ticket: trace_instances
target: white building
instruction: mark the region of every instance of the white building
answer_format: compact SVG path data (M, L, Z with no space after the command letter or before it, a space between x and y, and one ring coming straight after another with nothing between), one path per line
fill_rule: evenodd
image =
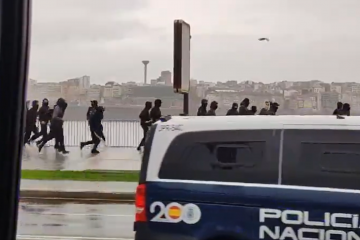
M57 99L61 97L62 97L61 85L59 83L55 83L49 82L51 83L41 82L43 83L38 83L32 87L31 96L29 93L28 98L31 99L36 99L40 101L44 98L48 98L51 103L56 102Z
M93 100L98 100L99 102L101 95L101 87L102 86L98 85L92 84L94 85L91 85L89 89L87 91L88 99Z
M353 84L351 87L351 92L356 93L360 93L360 84Z
M87 75L80 77L79 80L79 87L83 89L89 89L90 87L90 76L85 76Z
M121 96L123 92L123 88L118 84L114 82L109 82L105 84L104 88L103 97L106 98L116 98L121 97Z
M331 85L330 88L331 93L332 92L336 92L340 94L342 93L342 86L338 85Z
M324 93L325 91L325 87L321 86L315 86L317 87L313 87L313 93Z

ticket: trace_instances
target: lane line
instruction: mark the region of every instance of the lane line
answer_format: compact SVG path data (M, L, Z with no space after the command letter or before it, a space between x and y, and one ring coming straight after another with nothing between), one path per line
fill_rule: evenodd
M71 236L56 236L30 235L17 235L17 240L133 240L133 238L115 238L97 237L89 237Z

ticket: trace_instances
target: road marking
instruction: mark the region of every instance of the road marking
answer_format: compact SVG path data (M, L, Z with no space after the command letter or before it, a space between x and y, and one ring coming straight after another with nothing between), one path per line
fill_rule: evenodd
M115 238L97 237L90 237L72 236L52 236L34 235L17 235L17 240L133 240L133 238Z

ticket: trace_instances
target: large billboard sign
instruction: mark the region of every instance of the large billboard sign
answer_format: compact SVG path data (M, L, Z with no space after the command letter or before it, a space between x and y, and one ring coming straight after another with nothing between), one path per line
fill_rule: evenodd
M174 53L173 80L173 84L174 92L179 93L188 93L190 88L190 38L191 40L190 25L182 20L174 20Z

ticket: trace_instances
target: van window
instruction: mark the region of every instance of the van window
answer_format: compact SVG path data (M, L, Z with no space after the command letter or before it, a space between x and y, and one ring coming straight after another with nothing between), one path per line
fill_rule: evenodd
M228 182L261 183L266 184L277 184L278 180L280 130L235 130L233 131L217 131L195 132L184 133L178 136L173 140L164 156L159 173L159 178L168 179L191 180Z
M286 130L284 133L284 144L282 184L289 185L294 185L316 187L323 187L353 189L360 189L360 131L346 130Z

